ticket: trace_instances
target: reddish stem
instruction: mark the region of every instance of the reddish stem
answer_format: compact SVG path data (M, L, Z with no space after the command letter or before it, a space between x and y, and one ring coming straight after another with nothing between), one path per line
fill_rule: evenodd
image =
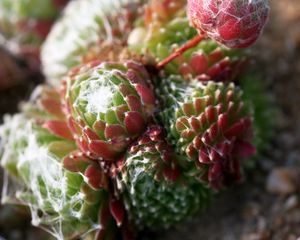
M205 37L206 39L206 35L202 33L199 34L190 40L185 44L175 51L169 56L161 61L155 66L159 69L160 69L182 54L189 49L194 47L200 43Z

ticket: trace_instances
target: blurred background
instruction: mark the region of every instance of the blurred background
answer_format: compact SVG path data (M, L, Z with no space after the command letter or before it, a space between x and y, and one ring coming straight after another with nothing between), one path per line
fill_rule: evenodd
M265 240L269 239L280 240L296 240L300 235L300 85L300 0L286 0L284 1L270 1L271 11L269 22L262 37L252 49L255 59L252 65L261 72L269 93L274 99L279 111L277 118L276 134L272 142L270 150L258 160L258 168L249 175L245 184L232 188L218 197L206 213L188 222L167 231L158 233L154 235L146 233L144 239L169 239L175 240L179 239L194 240L198 239L213 240L217 239L232 240L238 239L247 240ZM43 81L43 76L32 64L25 61L20 56L11 54L7 49L11 49L8 43L2 40L0 47L0 111L1 121L4 114L17 112L20 102L28 98L34 86ZM0 207L0 236L6 239L18 240L33 239L51 239L48 235L43 231L30 226L30 218L26 210L6 205Z

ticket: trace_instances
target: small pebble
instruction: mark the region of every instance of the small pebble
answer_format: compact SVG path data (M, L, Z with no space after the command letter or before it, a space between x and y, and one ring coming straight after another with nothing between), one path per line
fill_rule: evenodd
M287 211L295 209L299 204L299 200L297 196L295 195L290 196L286 201L285 204L285 208Z
M280 195L288 195L293 193L297 191L297 178L295 177L295 173L294 169L288 168L279 168L272 170L272 171L268 177L266 185L267 192Z

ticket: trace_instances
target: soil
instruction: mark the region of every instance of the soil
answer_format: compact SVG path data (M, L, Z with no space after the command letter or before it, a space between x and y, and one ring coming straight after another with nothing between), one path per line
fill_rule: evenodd
M146 233L141 239L148 240L152 239L163 240L239 240L296 240L300 235L300 178L300 115L300 6L300 0L286 0L282 1L270 1L271 11L269 22L260 40L252 49L253 53L256 57L255 65L264 74L269 93L273 95L276 104L280 112L277 118L276 134L271 144L271 148L258 159L257 168L249 174L245 183L218 194L208 210L191 220L180 224L173 228L156 234ZM0 212L0 234L9 239L44 239L48 238L39 230L29 226L27 217L19 218L19 222L27 222L26 226L16 223L7 230L8 222L4 215L12 212L11 207L1 207ZM27 97L35 82L30 80L30 90L27 83L0 93L0 113L15 112L19 101Z

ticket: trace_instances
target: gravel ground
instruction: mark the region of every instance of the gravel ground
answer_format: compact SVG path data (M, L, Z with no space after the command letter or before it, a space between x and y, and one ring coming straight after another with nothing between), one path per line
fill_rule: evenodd
M264 75L269 92L273 95L280 112L275 136L273 140L271 149L258 159L258 168L249 175L246 183L219 194L211 205L210 209L198 217L186 223L181 224L172 229L156 234L145 233L141 239L148 240L152 239L163 240L239 240L296 240L300 235L300 188L299 183L300 167L300 78L300 0L273 1L271 3L271 14L269 23L263 36L253 49L253 54L257 56L256 65ZM9 207L1 207L0 212L0 234L14 240L23 239L44 239L48 238L41 231L28 226L28 218L24 212L20 216L20 211ZM15 112L19 100L27 97L35 82L31 82L29 90L26 83L8 91L0 92L0 112ZM9 213L18 214L20 221L15 222L6 218Z

